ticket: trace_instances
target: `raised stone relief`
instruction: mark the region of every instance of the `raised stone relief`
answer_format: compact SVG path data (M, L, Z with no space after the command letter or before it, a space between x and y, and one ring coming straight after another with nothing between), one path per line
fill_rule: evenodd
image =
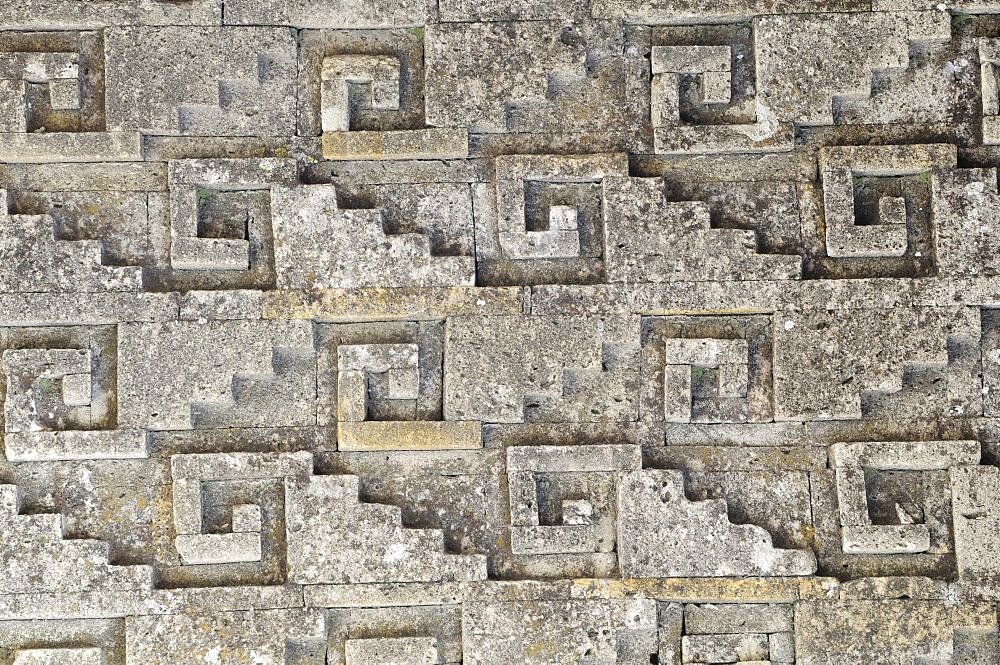
M1000 650L1000 2L992 0L55 0L10 0L0 10L0 665L997 665Z

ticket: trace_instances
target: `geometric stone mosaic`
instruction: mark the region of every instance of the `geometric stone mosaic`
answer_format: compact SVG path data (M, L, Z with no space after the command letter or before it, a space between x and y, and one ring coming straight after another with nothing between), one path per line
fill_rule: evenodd
M0 665L997 665L1000 655L1000 0L1 0L0 39Z

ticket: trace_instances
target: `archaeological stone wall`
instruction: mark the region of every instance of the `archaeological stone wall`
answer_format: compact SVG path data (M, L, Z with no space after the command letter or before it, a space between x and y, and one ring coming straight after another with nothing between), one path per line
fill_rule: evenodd
M997 665L1000 661L1000 1L986 0L0 0L0 665Z

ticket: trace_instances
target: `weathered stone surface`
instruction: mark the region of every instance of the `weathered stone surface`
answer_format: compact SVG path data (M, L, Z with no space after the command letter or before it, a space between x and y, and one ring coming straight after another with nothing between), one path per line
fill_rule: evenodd
M623 573L630 577L769 576L810 575L816 570L812 552L775 549L768 533L758 526L732 524L727 517L725 502L720 500L692 501L685 496L682 472L656 471L635 471L624 476L619 482L618 499L621 516L618 529L619 551Z
M435 638L426 637L424 638L381 638L349 639L345 645L347 662L359 665L374 665L384 663L438 663L438 657Z
M812 313L788 311L776 316L775 325L774 366L776 419L788 420L857 418L863 414L863 392L894 393L904 389L906 367L947 366L949 340L963 337L978 338L981 333L974 312L968 308L941 308L848 309ZM970 403L977 395L964 394L961 388L953 392L950 380L945 380L948 410L956 414L975 412Z
M689 635L704 634L739 634L746 633L766 634L788 632L793 629L792 606L759 604L755 605L707 605L688 605L685 609L685 630Z
M471 132L573 132L606 131L627 132L630 118L637 125L641 120L624 94L628 88L626 77L639 53L624 48L625 36L613 22L584 22L568 27L557 21L523 21L494 23L442 23L427 30L427 121L436 126L467 126ZM507 57L494 57L499 51L507 52Z
M930 471L977 464L980 459L980 447L977 441L924 441L915 443L895 442L835 444L830 451L831 464L836 468L837 491L844 551L848 553L880 554L924 552L930 549L930 532L923 524L911 524L909 519L904 519L900 525L874 525L871 519L866 474L880 470ZM902 515L906 512L896 508Z
M866 601L840 605L827 603L800 603L797 612L796 663L849 663L861 658L882 664L908 663L917 660L950 660L954 652L956 627L951 611L942 603L922 601Z
M160 27L113 29L106 33L108 126L114 130L144 130L150 133L228 136L274 136L294 132L294 90L295 56L293 34L286 28L247 27L217 27L195 28Z
M589 656L598 661L637 665L650 662L650 655L656 653L656 609L653 600L630 600L549 602L466 603L463 612L463 629L468 637L465 651L466 660L481 665L509 662L510 658L527 662L576 663Z
M457 317L449 321L446 331L446 346L454 350L445 359L445 374L451 378L445 387L445 416L450 419L474 419L496 422L555 421L633 420L636 407L638 320L632 317L617 319L554 317ZM493 376L491 384L477 381L484 371Z
M277 24L306 28L377 28L421 26L428 20L426 0L406 0L400 1L378 0L367 2L346 3L334 0L234 0L227 9L226 23L245 25Z
M66 539L61 514L19 514L21 499L17 485L0 485L0 508L3 519L3 540L2 553L6 566L6 574L0 585L0 594L57 592L64 593L101 589L121 592L152 587L152 569L147 566L114 566L109 561L109 549L107 543L96 540Z
M430 582L472 581L486 578L486 561L483 555L454 555L445 553L443 533L436 529L407 529L403 527L399 507L387 505L362 503L358 496L358 479L355 475L315 476L286 492L288 511L288 551L290 580L299 584L327 583Z
M951 478L956 550L959 574L972 579L993 578L1000 574L1000 563L993 547L1000 525L998 513L1000 485L997 468L992 466L955 466L950 472Z
M136 291L142 288L141 270L133 267L105 265L103 244L96 240L64 241L58 238L54 219L49 215L9 215L7 190L0 190L0 286L4 293L35 292L100 292Z
M858 665L997 665L1000 645L1000 3L993 0L161 0L9 0L0 21L0 665L560 665Z
M835 120L835 102L841 100L865 99L873 95L872 76L882 70L905 68L909 63L911 45L947 42L950 36L949 16L937 11L891 13L871 12L768 16L754 19L755 57L758 70L758 85L765 106L777 117L808 125L834 124ZM805 44L817 54L817 59L812 61L799 57L799 51ZM903 118L893 118L888 121L899 121Z
M768 0L761 2L754 0L735 2L712 0L595 0L593 4L595 17L625 17L634 22L655 24L688 23L702 19L706 16L723 17L734 20L750 15L769 13L783 14L808 13L816 11L817 7L814 3L801 0ZM869 9L868 3L855 0L834 0L823 5L827 11L860 11Z
M478 421L406 422L384 421L349 422L338 423L338 449L344 451L410 450L474 449L481 446L481 425Z
M468 157L468 134L466 130L444 129L426 129L422 130L388 131L384 132L325 132L322 139L324 158L336 160L385 159L451 159Z
M151 429L188 429L214 422L219 426L234 424L264 424L269 417L264 409L277 409L272 415L285 425L314 423L315 385L297 369L313 364L311 327L307 325L244 321L212 321L120 326L120 380L119 387L120 417L122 424ZM191 355L192 344L203 344L207 350L198 360ZM155 366L149 364L151 358L157 358ZM243 343L232 344L238 336Z
M440 200L427 199L427 213L418 206L413 220L401 220L400 225L408 229L388 233L385 209L343 209L339 206L336 188L330 184L278 191L272 200L274 232L277 246L275 259L280 288L438 287L473 285L475 272L474 259L467 255L436 255L429 234L434 227L448 239L462 243L461 234L471 238L471 203L467 187L464 195L459 191L456 198L445 193ZM437 220L432 218L436 211L441 217Z
M186 659L216 661L227 665L256 660L276 662L305 658L305 662L317 662L317 655L325 652L324 623L322 613L314 610L291 609L250 612L230 612L202 614L148 615L128 618L126 628L126 640L129 663L144 662L162 664L181 662Z

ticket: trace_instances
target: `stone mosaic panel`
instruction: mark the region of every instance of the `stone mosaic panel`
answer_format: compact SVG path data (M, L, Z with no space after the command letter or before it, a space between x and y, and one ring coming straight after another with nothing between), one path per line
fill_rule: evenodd
M1000 650L1000 1L887 0L5 0L0 18L0 665L997 665Z

